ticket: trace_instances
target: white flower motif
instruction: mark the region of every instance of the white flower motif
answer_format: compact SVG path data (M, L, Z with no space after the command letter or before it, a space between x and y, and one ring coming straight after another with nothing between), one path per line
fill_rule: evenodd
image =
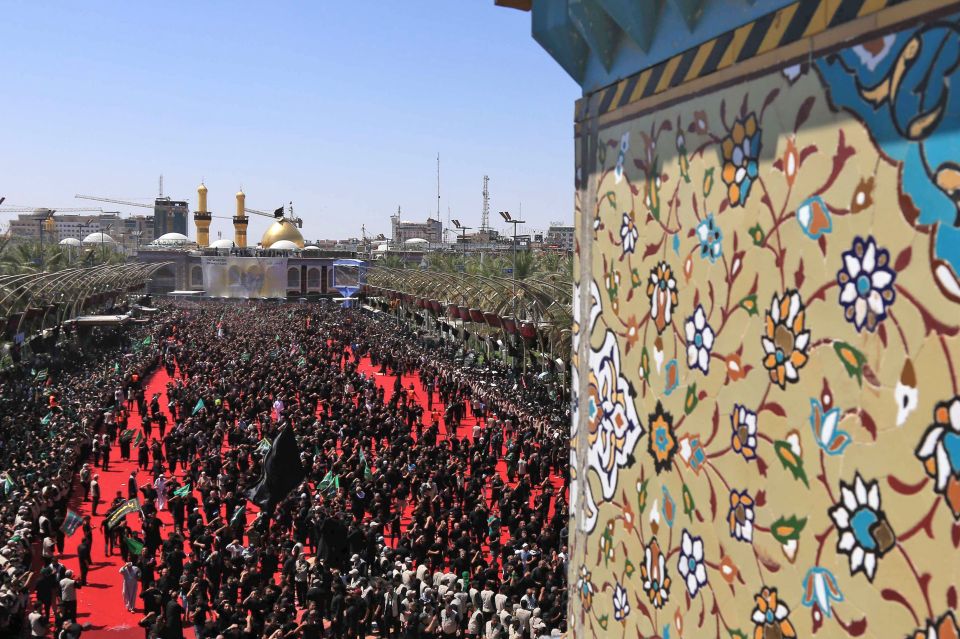
M590 352L588 408L587 412L588 466L596 471L601 481L602 497L607 501L613 498L617 486L619 469L628 462L639 439L645 432L638 417L635 404L634 392L627 378L622 375L619 347L614 332L607 330L601 349Z
M756 413L736 403L731 415L732 433L731 445L734 452L741 455L748 461L756 458L758 423Z
M573 293L573 313L572 348L573 352L571 372L571 411L570 434L570 469L571 474L570 493L570 517L576 518L579 529L587 533L591 532L596 525L598 510L590 485L585 473L586 469L580 467L577 455L577 438L579 430L579 383L578 350L581 333L585 331L588 337L592 334L602 310L600 292L596 281L591 279L590 284L591 303L589 313L588 323L586 327L580 326L580 283L575 283ZM583 491L583 502L582 507L578 498L581 490Z
M843 268L839 270L837 276L840 289L839 302L844 308L845 318L854 324L858 331L864 330L874 331L879 323L887 317L887 309L893 304L896 294L892 286L896 277L890 266L890 256L886 249L878 248L873 237L863 238L858 236L854 240L851 250L842 253Z
M793 82L801 75L802 71L802 66L799 64L786 67L782 70L783 75L789 80Z
M623 170L626 154L629 149L630 132L628 131L622 135L619 146L617 162L614 171L615 179L615 183L619 184L623 177Z
M868 49L863 45L855 45L852 49L861 62L869 71L873 72L877 67L887 56L893 47L896 40L896 36L892 34L888 34L877 40L874 40L872 44L880 43L879 49Z
M704 559L704 548L702 538L690 535L686 529L682 533L682 542L678 562L678 570L684 578L689 596L694 597L707 582L707 577Z
M614 611L614 618L618 621L622 621L630 614L630 607L626 589L621 584L617 583L612 596Z
M917 386L916 374L911 360L907 359L902 369L901 374L895 389L895 399L897 407L897 417L896 422L897 426L902 426L910 415L915 411L918 405L919 394Z
M896 544L896 538L881 508L881 500L878 481L864 482L858 472L852 484L840 482L841 500L828 511L837 528L839 534L837 546L838 552L848 555L851 574L863 572L871 582L876 572L878 558L886 554Z
M598 516L598 509L584 470L579 467L575 445L575 441L571 441L570 454L570 502L569 513L571 518L575 518L577 526L582 532L589 533L595 529ZM579 497L581 489L583 493L583 505L580 504Z
M926 430L915 452L916 457L922 462L928 475L935 480L935 491L943 495L954 516L954 521L960 521L960 456L960 400L960 396L956 396L949 400L937 403L934 408L934 421Z
M694 314L688 318L685 324L685 333L687 345L687 356L688 366L693 369L698 369L707 374L709 370L709 364L710 356L714 342L714 332L707 322L703 306L699 304Z
M590 306L588 318L588 323L585 329L580 325L581 313L581 294L579 282L574 282L572 304L573 323L572 336L572 346L573 356L576 357L578 353L579 341L582 332L589 336L593 333L597 321L602 312L601 296L599 287L595 279L590 279Z
M622 243L622 251L624 255L628 253L634 253L639 234L638 228L637 228L632 215L628 212L623 212L622 222L620 230L620 235Z

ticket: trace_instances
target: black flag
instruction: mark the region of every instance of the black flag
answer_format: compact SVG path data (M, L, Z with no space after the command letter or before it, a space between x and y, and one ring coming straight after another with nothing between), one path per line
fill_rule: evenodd
M281 206L274 211L274 217L277 218L282 218L284 214L284 208L285 207Z
M284 426L274 440L264 460L263 475L257 485L247 491L245 495L249 500L268 512L292 490L302 482L306 474L301 462L299 449L290 426Z

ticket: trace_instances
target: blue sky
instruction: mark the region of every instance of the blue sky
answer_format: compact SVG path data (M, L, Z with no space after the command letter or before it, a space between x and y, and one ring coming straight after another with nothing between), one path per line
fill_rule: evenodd
M573 105L580 89L531 38L529 14L493 6L493 0L371 0L291 2L91 2L7 2L0 25L0 195L10 204L53 207L86 206L74 193L151 201L162 172L166 194L196 203L196 186L204 178L213 213L232 215L236 190L243 186L249 207L270 210L292 199L308 239L359 236L361 223L370 231L389 233L389 215L402 205L404 218L421 219L436 211L436 154L441 156L441 210L474 227L480 223L482 175L490 175L491 211L522 209L529 229L545 228L551 220L573 219ZM269 221L254 218L250 238L258 238ZM215 220L211 232L233 233L226 220Z

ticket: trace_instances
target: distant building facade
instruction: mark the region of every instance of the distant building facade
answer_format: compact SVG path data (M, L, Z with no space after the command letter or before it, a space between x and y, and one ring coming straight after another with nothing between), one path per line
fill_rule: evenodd
M568 225L561 223L554 222L548 229L545 240L545 244L549 247L555 247L565 251L571 252L574 250L575 236L575 228L572 224Z
M175 201L168 198L157 198L154 203L153 230L154 237L159 237L168 233L178 233L188 235L189 204L185 201Z
M399 210L396 215L391 216L391 242L395 245L401 245L411 239L423 239L432 244L438 244L443 242L443 227L441 221L428 217L425 222L416 222L400 219Z
M44 229L44 241L58 242L67 238L75 238L80 240L92 233L102 232L107 234L126 249L135 249L154 240L154 216L131 216L121 217L118 212L108 212L92 215L70 214L58 214L53 212L53 234ZM41 209L33 213L22 213L9 224L9 233L12 241L31 242L39 242L41 225L50 215L49 211Z

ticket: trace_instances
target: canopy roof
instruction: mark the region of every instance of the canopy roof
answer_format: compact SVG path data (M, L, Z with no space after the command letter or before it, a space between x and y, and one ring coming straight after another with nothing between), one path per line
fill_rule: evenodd
M171 263L162 262L158 263L141 263L107 264L89 267L65 269L59 271L0 276L0 315L7 323L16 322L16 326L21 326L24 320L36 317L43 317L45 321L51 315L58 323L77 317L85 306L92 307L116 298L123 294L141 289L155 271Z
M454 304L502 316L514 316L518 320L533 321L557 348L569 344L570 329L572 325L572 280L568 274L555 274L515 280L503 277L461 273L449 273L423 269L394 269L373 263L367 275L368 287L374 292L393 292L441 302L444 306Z

